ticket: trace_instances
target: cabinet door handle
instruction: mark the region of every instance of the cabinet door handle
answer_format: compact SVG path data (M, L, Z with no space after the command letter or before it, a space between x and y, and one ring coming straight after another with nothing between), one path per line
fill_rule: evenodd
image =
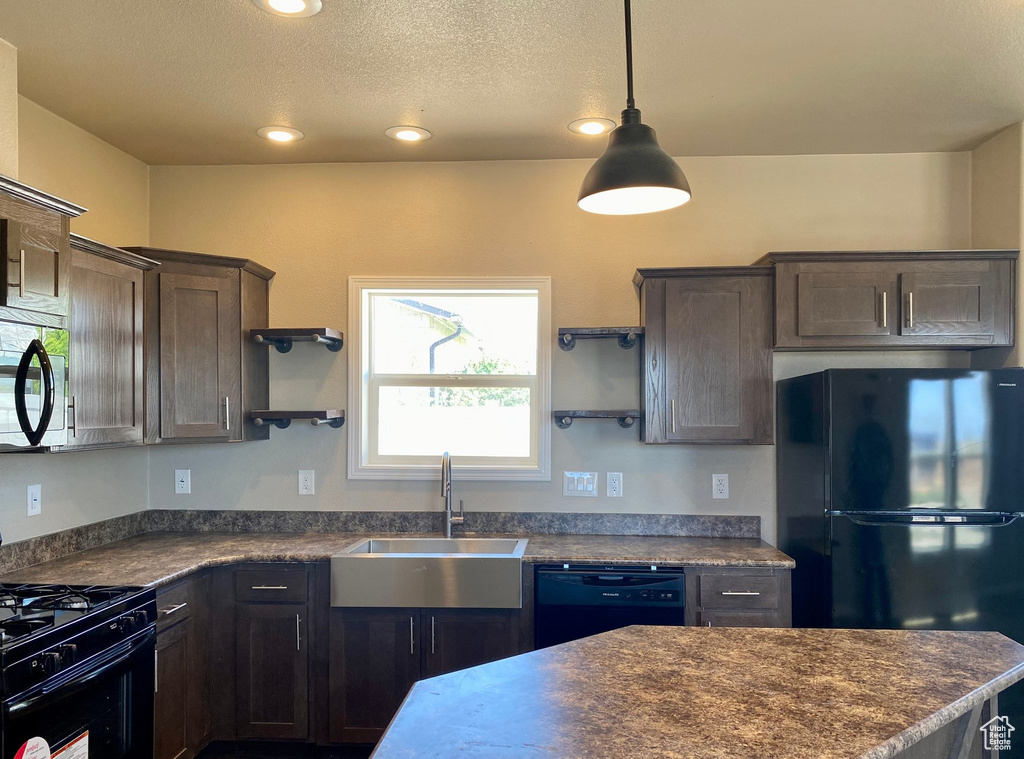
M676 411L675 407L676 403L673 398L670 402L671 433L674 434L676 433Z
M882 322L881 326L886 329L887 325L887 292L883 290L882 295Z
M225 416L224 426L226 431L230 431L230 400L229 396L224 396L224 418Z
M414 621L412 615L409 618L409 629L410 651L410 655L414 654Z
M300 625L300 615L296 613L295 621L296 619L296 625L295 629L296 635L296 651L301 651Z
M914 325L914 312L913 295L912 291L908 293L907 301L908 299L908 327L913 329Z
M710 621L707 621L706 627L711 628L712 626L712 621L708 620Z
M158 649L154 651L154 693L158 693L158 676L159 668L158 663L159 651Z
M250 586L252 590L265 591L272 591L287 590L289 586L285 585L258 585L254 586Z
M69 404L69 414L70 418L68 424L68 426L72 433L72 438L77 438L77 401L76 396L72 395Z
M431 615L431 654L435 654L435 617Z
M188 606L187 601L169 608L160 610L160 613L165 616L169 616L184 608Z
M720 595L727 596L759 596L761 592L753 591L722 591Z
M25 249L20 249L19 274L19 294L20 298L26 298L26 253Z

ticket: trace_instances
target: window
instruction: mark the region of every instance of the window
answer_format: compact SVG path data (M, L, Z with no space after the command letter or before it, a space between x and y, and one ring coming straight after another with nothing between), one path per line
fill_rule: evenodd
M349 279L349 479L431 479L437 476L442 452L450 451L458 478L485 480L550 480L550 280L546 278L354 278Z

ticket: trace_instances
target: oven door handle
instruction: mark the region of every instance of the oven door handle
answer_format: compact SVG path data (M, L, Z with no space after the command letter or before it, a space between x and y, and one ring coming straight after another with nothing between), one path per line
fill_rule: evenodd
M31 710L34 706L51 697L56 693L66 688L76 691L98 678L105 675L123 664L140 651L143 645L155 639L155 632L151 630L132 641L122 644L115 649L113 653L107 656L105 661L97 667L91 667L79 675L68 679L52 681L44 685L40 691L31 697L25 698L9 706L8 713L12 715L21 712Z
M55 406L55 380L52 364L42 342L33 338L21 359L15 377L15 404L17 416L22 430L31 446L39 446L48 428ZM26 399L27 379L33 357L38 357L43 384L43 398L38 425L34 429L29 419Z

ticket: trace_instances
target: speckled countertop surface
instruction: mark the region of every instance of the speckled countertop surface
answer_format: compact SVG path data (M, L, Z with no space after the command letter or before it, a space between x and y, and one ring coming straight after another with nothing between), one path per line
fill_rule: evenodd
M163 585L204 567L256 561L322 561L367 535L348 533L216 533L154 532L107 544L0 576L0 582L22 582L127 585ZM535 562L651 563L684 565L793 567L793 560L759 539L730 538L553 535L527 536L529 540L524 560Z
M995 632L959 632L631 627L416 683L373 756L377 759L467 756L595 759L633 757L648 759L888 759L1024 677L1024 647Z

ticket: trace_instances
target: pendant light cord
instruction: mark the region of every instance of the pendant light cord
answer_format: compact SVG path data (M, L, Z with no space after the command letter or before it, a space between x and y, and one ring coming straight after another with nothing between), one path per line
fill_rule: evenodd
M635 108L633 87L632 46L631 21L631 11L630 0L624 0L625 20L625 36L627 87L627 109L631 109Z

